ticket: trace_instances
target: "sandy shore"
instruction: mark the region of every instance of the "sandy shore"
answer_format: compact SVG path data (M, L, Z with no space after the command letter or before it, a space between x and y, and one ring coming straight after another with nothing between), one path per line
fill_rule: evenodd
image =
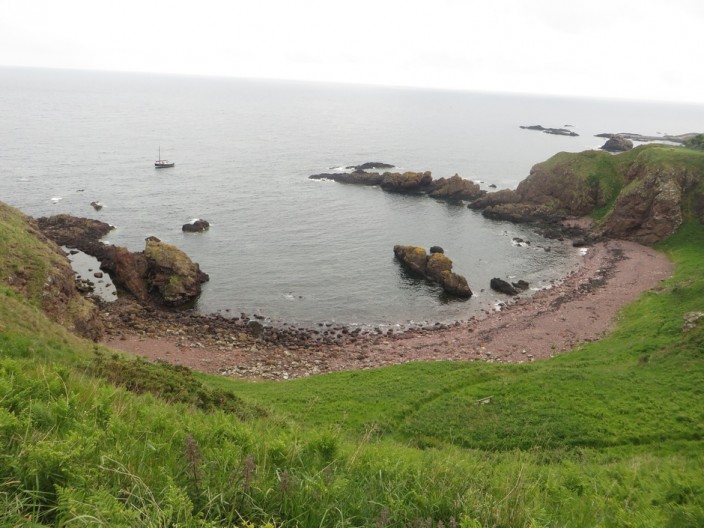
M114 317L110 319L111 335L103 342L106 346L153 359L159 359L205 372L259 379L287 379L325 372L362 369L422 360L479 360L497 362L523 362L546 358L571 349L582 343L600 338L614 326L619 309L671 275L673 267L666 257L650 248L632 242L612 240L598 243L588 249L579 268L557 286L517 300L500 311L440 330L417 330L389 336L361 336L340 343L303 346L271 344L241 335L229 336L220 331L214 335L211 328L187 335L175 328L135 328L133 324Z

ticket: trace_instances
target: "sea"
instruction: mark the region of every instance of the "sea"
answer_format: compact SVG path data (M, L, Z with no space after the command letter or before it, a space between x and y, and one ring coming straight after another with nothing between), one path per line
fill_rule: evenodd
M372 161L394 164L398 171L431 171L434 178L458 175L478 182L486 190L513 188L529 174L532 166L561 151L576 152L600 147L605 140L594 135L603 132L631 132L649 135L678 134L704 130L704 106L600 99L583 99L283 81L38 69L0 68L0 200L36 217L65 213L99 219L116 226L104 241L141 251L146 237L155 236L184 250L211 277L195 307L202 313L257 314L271 321L313 326L321 322L366 326L409 326L460 321L500 307L507 299L488 288L491 277L529 281L532 292L552 286L575 267L582 256L570 243L544 239L528 226L490 220L460 204L449 204L426 197L390 194L379 189L312 180L307 176ZM445 297L437 286L407 274L393 258L395 244L441 246L454 263L454 271L466 277L475 296L463 301ZM519 128L534 124L576 131L577 137L558 136ZM182 225L197 218L207 219L212 227L202 234L182 233ZM153 167L159 152L176 167L158 170ZM97 212L90 204L97 201L104 207Z

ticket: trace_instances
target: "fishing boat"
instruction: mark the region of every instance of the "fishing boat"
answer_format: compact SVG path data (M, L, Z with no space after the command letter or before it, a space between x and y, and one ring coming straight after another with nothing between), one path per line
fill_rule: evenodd
M160 147L159 148L159 159L155 161L155 168L165 168L174 167L175 163L161 158Z

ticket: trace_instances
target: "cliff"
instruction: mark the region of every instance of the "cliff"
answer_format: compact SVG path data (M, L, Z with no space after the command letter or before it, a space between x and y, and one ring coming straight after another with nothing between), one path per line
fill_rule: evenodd
M589 151L578 153L560 153L532 168L528 177L519 184L516 190L504 190L486 195L472 202L468 207L482 210L485 217L522 222L556 222L566 217L591 215L598 221L596 233L602 236L628 239L647 244L662 240L675 232L687 217L704 220L704 152L686 148L655 145L647 145L616 155L598 151Z
M30 304L46 313L49 318L75 333L87 338L97 340L103 332L97 316L97 307L90 301L81 296L76 287L74 273L66 256L58 246L41 233L35 221L14 208L0 202L0 274L2 284L28 300Z

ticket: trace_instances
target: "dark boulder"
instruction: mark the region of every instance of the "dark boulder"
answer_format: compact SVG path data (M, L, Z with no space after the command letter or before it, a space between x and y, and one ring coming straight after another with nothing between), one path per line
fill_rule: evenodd
M429 251L431 254L438 253L443 253L444 255L444 250L442 247L438 246L431 246Z
M601 149L610 152L622 152L630 150L633 148L633 143L631 140L619 135L617 135L607 140Z
M190 223L185 224L181 227L183 232L202 232L209 229L210 224L207 220L197 219Z
M377 169L390 169L396 167L393 165L381 162L367 162L359 165L349 166L345 169L351 169L357 171L361 171Z
M516 282L511 283L513 287L517 289L518 290L523 291L528 290L529 286L528 282L524 280L519 280Z
M492 278L490 282L490 287L497 292L502 293L509 295L518 295L519 292L516 288L506 281L500 278Z

